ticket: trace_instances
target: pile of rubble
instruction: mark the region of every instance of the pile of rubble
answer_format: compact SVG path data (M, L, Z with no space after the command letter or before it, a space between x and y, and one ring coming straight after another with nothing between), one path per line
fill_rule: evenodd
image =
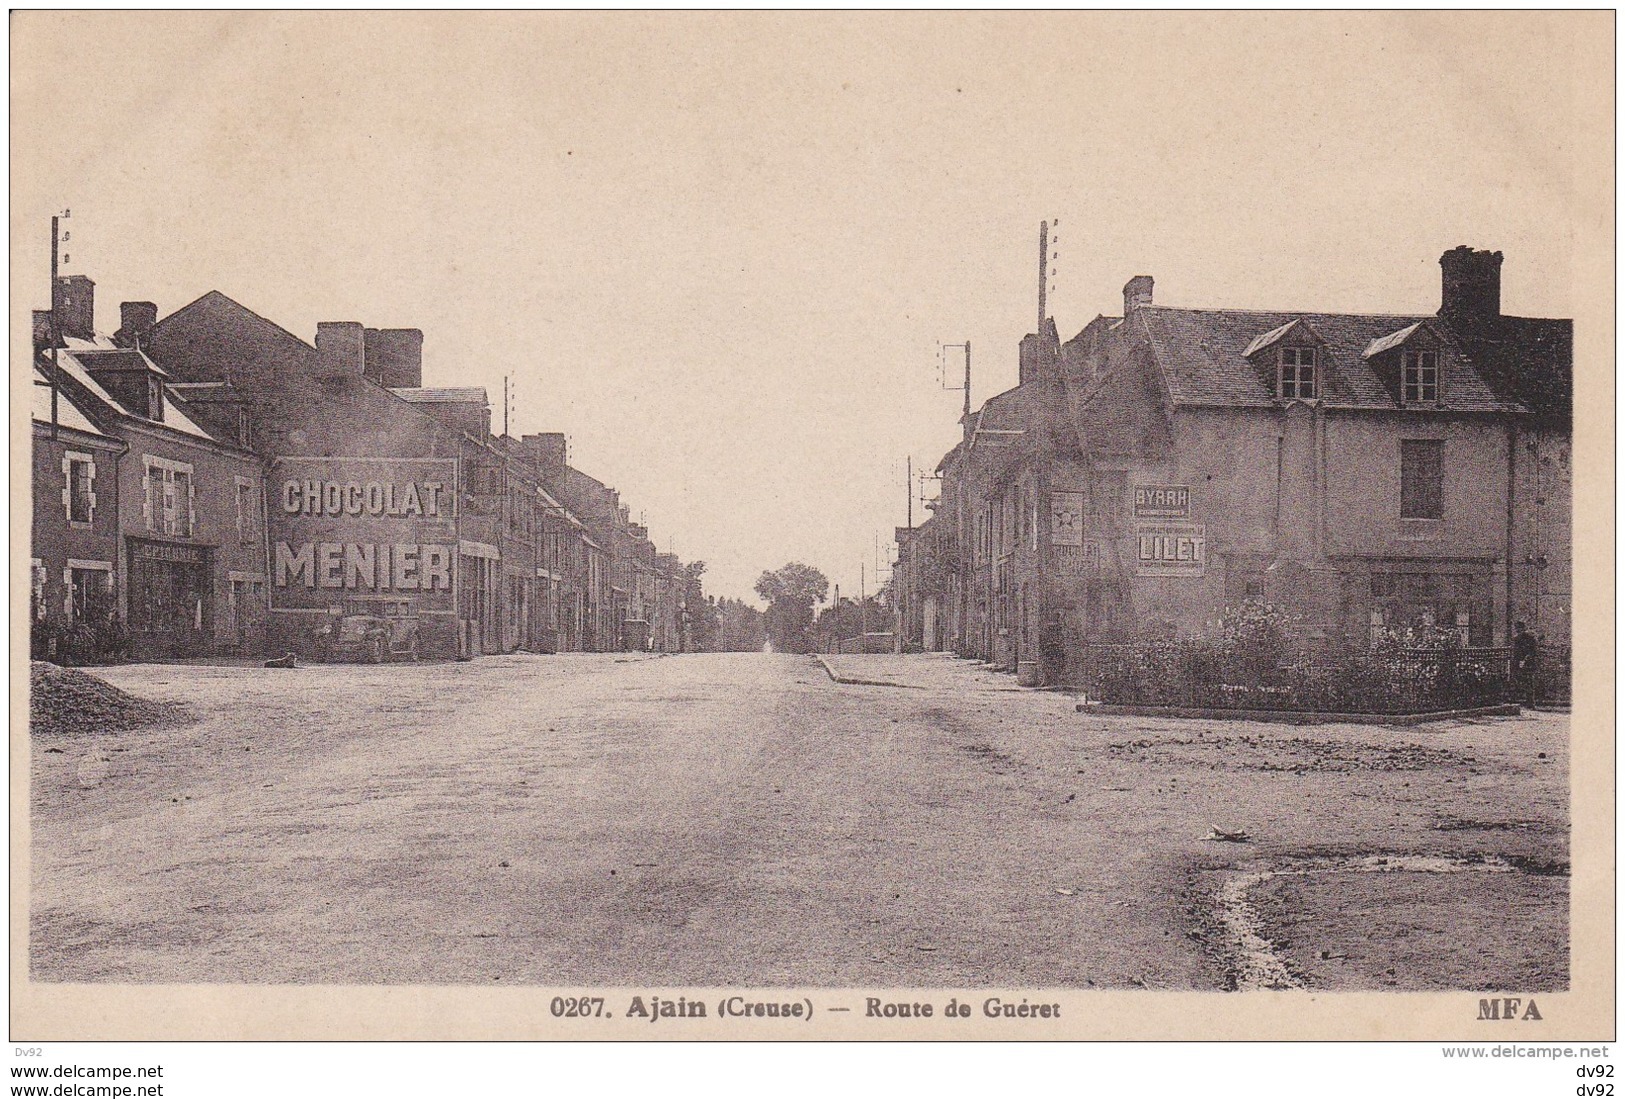
M150 726L174 726L194 720L191 714L182 704L154 702L135 697L90 674L41 661L33 661L30 668L30 729L35 736L82 736Z

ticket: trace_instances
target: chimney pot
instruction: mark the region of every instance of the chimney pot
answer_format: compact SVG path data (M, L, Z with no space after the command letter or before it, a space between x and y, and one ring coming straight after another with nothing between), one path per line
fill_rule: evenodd
M318 322L316 335L317 369L319 376L362 376L365 368L365 329L359 322Z
M1123 315L1126 320L1139 307L1152 305L1154 281L1153 277L1148 275L1137 275L1130 279L1123 288Z

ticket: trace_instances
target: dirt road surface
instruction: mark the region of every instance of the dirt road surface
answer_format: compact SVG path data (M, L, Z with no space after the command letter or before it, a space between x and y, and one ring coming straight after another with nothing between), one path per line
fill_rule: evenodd
M185 701L201 719L188 727L109 734L89 740L33 739L31 974L38 981L679 985L1457 988L1549 989L1567 987L1567 720L1556 714L1407 727L1273 725L1087 716L1064 694L1010 690L1011 680L946 657L865 658L890 685L838 685L813 658L757 654L645 657L519 655L415 666L250 667L134 665L103 670L106 680L144 698ZM1215 827L1246 841L1208 839Z

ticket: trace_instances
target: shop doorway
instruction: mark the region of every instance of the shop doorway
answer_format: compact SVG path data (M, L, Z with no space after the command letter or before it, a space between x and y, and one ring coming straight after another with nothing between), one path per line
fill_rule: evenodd
M207 548L131 539L129 545L129 624L132 647L140 655L163 657L188 657L209 652L213 625Z

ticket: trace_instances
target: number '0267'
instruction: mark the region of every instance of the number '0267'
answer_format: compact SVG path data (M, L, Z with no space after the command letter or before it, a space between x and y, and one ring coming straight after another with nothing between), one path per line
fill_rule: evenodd
M551 1014L556 1017L571 1018L602 1017L605 1000L601 997L554 997L551 1002Z

